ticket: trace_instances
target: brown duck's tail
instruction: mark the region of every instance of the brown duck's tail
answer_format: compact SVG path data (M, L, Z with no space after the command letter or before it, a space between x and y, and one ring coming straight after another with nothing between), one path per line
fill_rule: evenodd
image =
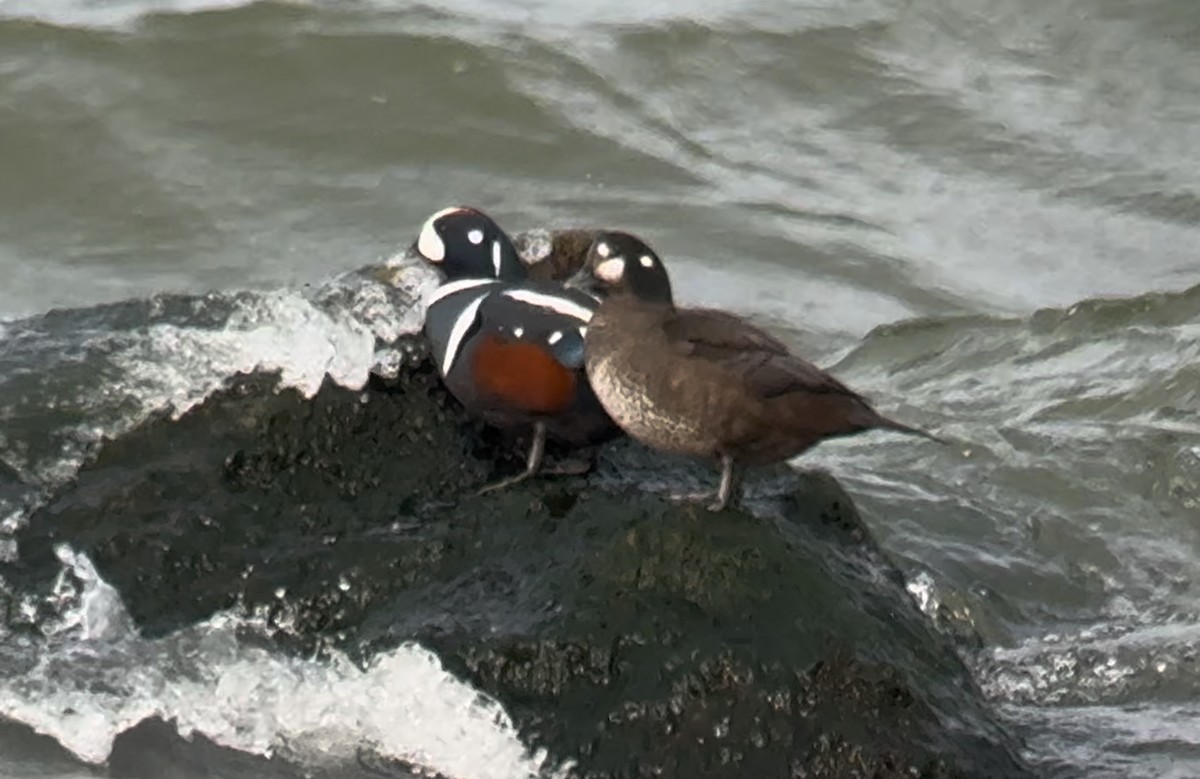
M878 415L874 425L876 427L906 434L918 436L938 443L944 445L950 445L949 441L924 430L897 422L882 416Z

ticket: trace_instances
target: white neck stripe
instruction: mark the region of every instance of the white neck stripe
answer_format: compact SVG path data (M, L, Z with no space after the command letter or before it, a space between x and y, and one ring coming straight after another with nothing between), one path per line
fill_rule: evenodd
M431 305L447 297L463 290L481 286L499 283L496 279L486 278L473 278L471 279L463 279L445 283L436 288L427 301L427 305Z

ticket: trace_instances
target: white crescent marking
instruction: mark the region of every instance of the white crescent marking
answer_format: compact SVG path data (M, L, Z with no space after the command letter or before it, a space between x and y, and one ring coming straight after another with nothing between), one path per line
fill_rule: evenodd
M441 262L445 257L445 246L433 225L436 221L449 214L464 211L462 207L451 207L440 210L425 221L419 234L417 245L418 250L423 257L433 262Z
M440 367L443 378L447 376L454 364L466 333L474 322L476 318L478 309L488 293L479 295L466 306L453 325L447 345L447 349Z
M451 295L463 290L484 285L499 284L497 280L489 278L477 279L463 279L445 283L436 288L433 293L429 298L426 305L431 305Z
M601 280L605 282L614 284L620 282L624 275L625 271L625 263L624 259L620 257L608 259L596 265L594 271L594 275Z
M587 308L566 298L524 289L506 290L503 295L512 299L542 308L554 311L585 323L589 322L594 312Z

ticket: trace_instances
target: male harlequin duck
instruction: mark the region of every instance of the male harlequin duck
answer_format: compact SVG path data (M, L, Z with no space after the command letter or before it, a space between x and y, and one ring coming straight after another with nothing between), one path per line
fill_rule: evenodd
M498 428L532 427L533 436L523 473L484 487L484 492L515 484L541 471L547 435L576 447L597 444L620 435L620 430L608 417L588 384L583 366L583 338L598 299L587 293L552 283L526 280L524 267L509 237L490 218L476 210L462 207L442 210L425 222L414 248L426 260L444 271L447 281L428 299L424 328L444 384L469 412Z
M675 308L668 273L659 257L639 239L626 233L608 232L596 236L585 267L572 279L571 286L603 289L605 297L589 322L585 344L586 370L594 390L608 413L629 435L658 450L717 459L721 464L721 480L711 510L725 508L736 486L735 469L744 465L766 464L793 457L826 439L881 428L917 435L941 442L936 436L882 417L861 397L827 373L791 354L783 343L738 317L718 310Z
M427 262L441 269L447 278L494 277L515 280L558 282L566 281L585 264L588 250L600 230L592 228L539 229L508 236L491 218L475 208L460 206L443 209L428 219L412 249Z

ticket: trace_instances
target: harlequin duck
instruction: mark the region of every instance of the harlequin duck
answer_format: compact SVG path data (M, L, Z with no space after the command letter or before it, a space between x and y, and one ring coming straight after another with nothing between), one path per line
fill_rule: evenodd
M612 418L631 436L658 450L716 459L721 464L721 480L710 510L724 509L734 491L740 466L772 463L795 456L826 439L882 428L942 441L933 434L882 417L865 400L829 374L791 354L783 343L737 316L717 310L676 308L669 277L661 259L637 237L617 231L598 234L589 251L586 266L570 281L571 287L603 289L605 295L587 328L585 346L586 372L598 397Z
M540 229L523 232L511 238L489 217L477 209L465 206L445 208L429 218L412 249L431 265L441 268L447 278L492 277L515 280L563 282L585 265L588 250L600 230L593 228Z
M495 222L478 210L462 207L442 210L427 220L414 246L422 257L443 270L447 280L428 300L424 328L444 384L469 412L498 428L531 427L533 434L524 472L484 487L483 492L510 486L541 471L547 435L576 447L597 444L616 437L621 432L604 411L587 382L583 367L583 337L598 300L589 294L557 284L529 280L510 238Z

